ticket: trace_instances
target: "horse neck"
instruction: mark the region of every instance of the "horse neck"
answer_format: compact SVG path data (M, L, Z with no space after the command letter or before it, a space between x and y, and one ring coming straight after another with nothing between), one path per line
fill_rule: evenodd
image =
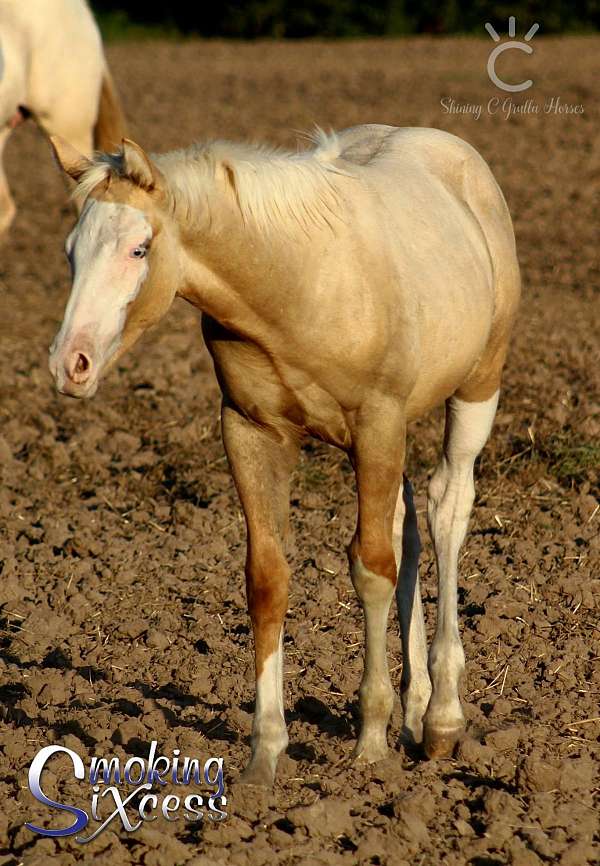
M289 242L285 237L274 232L261 232L253 226L244 224L239 214L232 212L224 217L220 213L218 228L195 233L182 227L182 243L187 264L184 288L180 293L184 298L229 329L252 339L270 328L277 328L279 320L284 318L290 292L300 290L301 278L302 244Z

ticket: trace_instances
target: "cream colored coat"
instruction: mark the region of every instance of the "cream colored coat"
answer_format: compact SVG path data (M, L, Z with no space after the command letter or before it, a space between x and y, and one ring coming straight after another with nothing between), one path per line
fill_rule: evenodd
M483 159L467 143L440 131L368 125L321 137L316 149L298 156L219 142L150 159L138 145L125 141L121 155L88 161L61 142L55 142L58 157L88 202L67 244L74 271L73 288L61 328L53 346L50 365L60 391L78 397L92 396L104 372L167 310L177 294L202 310L204 333L223 393L222 424L224 444L246 517L248 536L246 571L249 610L255 637L257 688L252 757L244 777L248 782L269 784L287 740L282 693L283 626L290 574L284 551L290 477L303 433L310 433L349 452L357 476L358 526L348 549L352 579L365 613L366 653L360 696L362 726L354 757L361 761L377 761L387 754L386 731L394 697L386 660L386 622L395 589L403 638L402 698L405 712L404 736L433 756L450 754L465 725L457 687L465 663L457 620L458 557L474 498L473 463L489 434L497 404L501 373L519 297L519 275L511 222L502 194ZM438 625L428 655L417 568L420 545L411 487L404 475L406 423L446 400L447 416L443 454L429 486L428 515L438 570Z

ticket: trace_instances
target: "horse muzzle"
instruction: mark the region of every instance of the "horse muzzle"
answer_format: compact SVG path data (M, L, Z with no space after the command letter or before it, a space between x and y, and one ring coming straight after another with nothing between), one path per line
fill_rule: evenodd
M73 346L65 350L53 350L50 355L49 368L54 379L58 391L62 394L76 398L89 398L95 394L98 386L98 365L94 363L94 355L88 346Z

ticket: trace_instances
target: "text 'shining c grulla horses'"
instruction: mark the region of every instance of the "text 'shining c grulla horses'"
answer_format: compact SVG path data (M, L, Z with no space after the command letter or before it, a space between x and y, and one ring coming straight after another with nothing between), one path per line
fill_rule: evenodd
M125 131L123 113L105 60L100 34L86 0L0 0L0 236L8 229L15 215L15 208L3 167L3 153L11 132L30 115L47 135L59 135L88 157L95 150L113 150L119 146Z
M247 782L271 784L287 740L282 693L282 632L290 574L284 553L290 478L304 433L346 450L355 469L358 497L357 529L348 549L352 580L364 610L366 650L360 693L361 729L354 758L369 762L384 758L393 696L386 655L387 618L392 596L397 595L403 643L402 697L405 735L432 757L450 754L465 724L457 689L465 661L457 620L457 560L474 499L473 464L489 435L497 405L501 374L520 291L513 230L506 203L487 165L470 145L438 130L368 125L329 135L318 133L315 149L296 154L218 141L150 158L136 143L125 140L119 153L88 160L62 141L54 140L56 155L86 204L65 246L73 269L73 285L61 328L51 349L50 367L60 392L79 398L94 395L100 377L180 296L203 311L203 329L222 391L222 437L247 521L247 598L255 637L256 697L251 759L243 777ZM419 539L410 483L403 477L406 423L446 401L446 426L442 458L430 482L428 515L439 575L437 628L428 655L417 571Z

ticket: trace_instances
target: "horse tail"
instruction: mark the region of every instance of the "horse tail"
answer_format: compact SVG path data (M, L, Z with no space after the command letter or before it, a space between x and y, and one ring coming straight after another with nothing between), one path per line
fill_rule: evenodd
M94 129L94 149L108 153L116 151L121 144L122 140L126 133L126 122L121 103L108 67L105 66L101 86L98 115Z

